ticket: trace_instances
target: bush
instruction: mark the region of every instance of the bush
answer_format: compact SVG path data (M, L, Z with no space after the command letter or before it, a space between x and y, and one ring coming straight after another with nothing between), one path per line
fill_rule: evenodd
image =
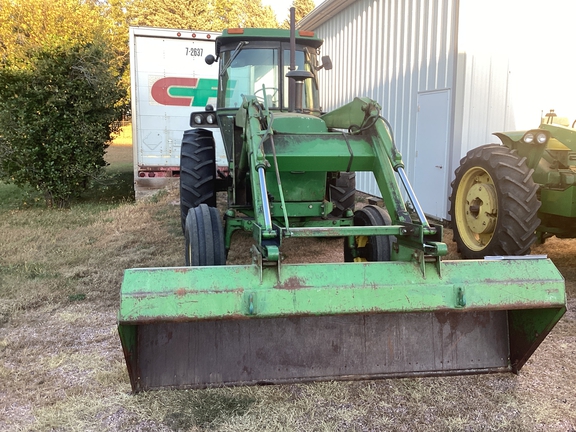
M96 42L66 46L58 45L31 49L24 60L4 64L0 72L0 180L20 186L29 185L43 192L48 206L69 207L71 198L78 196L105 165L104 155L114 129L113 125L120 115L116 105L123 94L118 85L118 80L110 67L106 47Z

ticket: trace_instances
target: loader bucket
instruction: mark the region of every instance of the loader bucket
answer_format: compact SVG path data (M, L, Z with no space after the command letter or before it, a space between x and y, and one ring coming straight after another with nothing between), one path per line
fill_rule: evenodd
M565 312L564 279L549 259L534 260L466 261L442 261L421 266L411 262L386 262L282 265L280 269L255 265L141 269L127 269L122 283L119 316L119 330L133 391L167 388L199 388L228 385L243 385L330 380L370 379L392 377L446 375L518 371Z

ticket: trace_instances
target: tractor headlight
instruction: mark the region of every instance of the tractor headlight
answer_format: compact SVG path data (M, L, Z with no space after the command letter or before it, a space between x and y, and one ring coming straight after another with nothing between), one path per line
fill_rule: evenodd
M546 144L549 139L550 135L546 130L538 129L534 129L526 132L523 136L522 141L527 144L538 145L542 145Z
M213 111L193 112L191 113L189 123L192 128L202 127L214 128L218 127L217 120L217 114L209 104L206 108L211 108Z
M534 133L530 132L529 132L525 134L523 138L523 141L528 144L532 144L534 142L535 138L535 137Z
M548 138L548 136L544 133L538 133L536 136L536 140L539 144L543 144L547 142Z

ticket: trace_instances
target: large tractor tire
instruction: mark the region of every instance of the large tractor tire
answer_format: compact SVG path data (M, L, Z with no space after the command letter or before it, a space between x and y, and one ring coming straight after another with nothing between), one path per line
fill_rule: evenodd
M355 236L355 244L358 256L354 258L350 247L348 243L348 238L344 238L344 258L345 262L375 262L390 261L391 257L391 245L393 240L391 236ZM354 217L354 226L391 226L391 219L388 213L385 209L373 205L369 205L355 212Z
M339 177L330 183L330 191L331 199L334 205L331 215L337 217L342 217L348 209L354 210L355 205L356 179L356 172L341 172Z
M201 204L206 204L211 207L216 207L216 171L215 144L212 132L204 129L193 129L184 132L181 149L180 170L180 201L182 229L185 230L185 224L187 215L190 208L199 206Z
M500 145L492 144L479 147L468 152L455 172L455 179L452 183L451 204L450 213L454 240L457 244L458 250L463 258L481 259L487 256L505 256L524 255L530 252L530 247L536 239L535 231L540 223L537 212L541 204L537 197L538 186L532 179L533 170L526 165L526 159L519 157L516 151Z
M226 256L224 240L224 233L218 210L214 207L210 207L205 204L201 204L200 206L189 209L185 224L185 262L187 266L201 266L226 265Z

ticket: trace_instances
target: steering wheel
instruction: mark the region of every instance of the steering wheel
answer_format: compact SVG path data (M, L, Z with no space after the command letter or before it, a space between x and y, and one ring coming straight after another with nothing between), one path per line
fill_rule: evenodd
M254 94L259 102L264 103L264 91L267 91L266 92L265 96L269 99L267 100L273 101L278 92L278 88L272 87L262 87L264 88L260 88L254 92ZM277 104L273 103L271 104L274 106ZM262 95L258 95L258 93L262 93ZM272 92L268 93L268 91L269 90Z

